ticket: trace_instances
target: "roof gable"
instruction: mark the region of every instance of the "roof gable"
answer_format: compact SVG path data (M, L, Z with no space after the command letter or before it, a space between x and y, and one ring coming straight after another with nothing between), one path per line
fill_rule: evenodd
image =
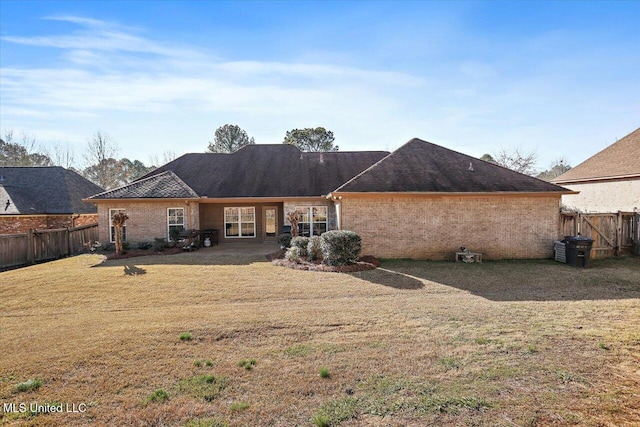
M91 204L81 200L104 189L94 184L73 171L60 167L0 167L0 215L32 214L63 214L94 213L98 210Z
M153 199L176 198L198 198L197 194L174 173L171 171L165 171L139 180L121 187L103 192L88 198L94 200L106 199L133 198L149 198Z
M566 189L532 177L475 158L419 139L414 138L389 155L338 188L335 192L419 192L423 193L440 192L469 193L509 192L566 192Z
M552 182L563 183L585 180L604 179L608 178L634 176L640 176L640 127L618 141L602 150L570 170L552 180Z

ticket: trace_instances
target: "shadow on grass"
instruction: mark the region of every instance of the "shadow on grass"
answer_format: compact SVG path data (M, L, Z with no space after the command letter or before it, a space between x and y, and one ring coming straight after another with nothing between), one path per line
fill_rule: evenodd
M130 265L134 262L139 265L182 265L205 266L212 266L249 265L258 262L268 262L266 255L218 254L208 254L204 252L190 252L168 255L151 255L132 258L114 259L105 259L99 264L94 265L93 267L104 267L125 266Z
M124 274L127 275L131 276L142 275L146 274L146 270L135 266L136 265L124 265Z
M401 289L420 289L423 285L417 278L456 288L493 301L567 301L640 298L640 257L628 257L619 259L592 260L590 268L576 268L548 260L523 260L493 261L473 264L432 261L392 260L385 261L377 274L360 274L356 276L364 280Z
M405 273L384 268L383 266L376 269L358 272L349 273L351 276L377 284L398 289L409 290L416 290L424 287L424 283L420 280Z

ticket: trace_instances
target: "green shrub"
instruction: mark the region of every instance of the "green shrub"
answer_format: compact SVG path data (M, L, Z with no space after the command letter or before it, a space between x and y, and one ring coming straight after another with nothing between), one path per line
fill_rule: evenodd
M172 242L176 243L179 239L180 237L180 233L184 230L182 230L179 228L171 228L169 232L169 236Z
M15 388L16 392L24 392L37 390L42 384L42 381L38 379L32 379L34 380L30 380L17 384Z
M290 233L284 233L279 235L278 240L278 241L281 246L281 248L285 249L290 247L292 238L292 234Z
M307 247L310 239L308 237L300 236L296 236L298 237L294 237L291 241L290 247L293 248L299 248L301 252L301 256L305 258L307 257Z
M328 265L338 266L351 264L356 262L361 250L361 239L359 235L352 231L342 230L332 230L321 235L321 240L320 245L323 257L323 262Z
M235 402L230 405L230 410L233 412L242 411L249 408L250 406L250 404L246 402Z
M151 242L143 241L137 243L137 248L141 250L147 250L153 247Z
M319 370L319 376L322 378L329 378L331 374L329 369L325 367L321 367Z
M165 239L160 237L156 237L153 242L152 245L151 249L154 251L162 251L165 249L166 245L167 244Z
M151 402L160 402L168 399L169 397L167 392L162 389L158 389L148 396L148 400Z
M313 261L317 260L322 258L321 243L321 236L314 236L309 239L307 246L307 256L308 260Z
M188 394L198 399L202 399L209 402L212 401L219 396L226 386L228 381L226 377L219 376L208 374L193 377L189 379L181 380L179 383L179 388L180 392Z
M239 363L238 361L238 366L243 367L247 370L251 370L256 364L257 363L255 359L251 358L253 359L245 360L247 359L242 359Z
M285 259L290 260L288 261L298 262L302 261L304 252L301 248L291 246L287 251L285 255Z
M192 340L192 334L188 332L184 332L179 335L180 340L184 341L188 341Z

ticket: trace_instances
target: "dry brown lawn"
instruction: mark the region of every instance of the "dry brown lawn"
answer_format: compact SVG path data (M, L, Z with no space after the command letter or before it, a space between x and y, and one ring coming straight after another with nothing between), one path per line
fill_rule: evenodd
M214 257L201 253L107 261L98 255L85 255L0 274L0 402L87 405L85 413L2 413L0 423L23 425L108 425L273 426L315 425L368 426L442 425L531 426L545 425L640 426L640 258L596 261L590 269L576 269L550 261L513 261L461 264L446 262L386 261L380 269L350 274L297 271L275 266L259 258L236 255ZM18 393L16 385L35 378L43 382L39 389ZM161 388L169 398L151 401L150 395ZM252 370L239 366L239 361L256 359ZM318 369L326 368L331 376L321 379ZM188 331L193 338L189 341L178 338Z

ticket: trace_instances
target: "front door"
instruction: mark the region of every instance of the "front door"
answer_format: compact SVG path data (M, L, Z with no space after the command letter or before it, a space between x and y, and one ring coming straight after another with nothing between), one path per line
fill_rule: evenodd
M278 212L277 207L264 207L263 221L264 227L263 226L264 234L264 241L276 241L278 236L277 237L278 223Z

